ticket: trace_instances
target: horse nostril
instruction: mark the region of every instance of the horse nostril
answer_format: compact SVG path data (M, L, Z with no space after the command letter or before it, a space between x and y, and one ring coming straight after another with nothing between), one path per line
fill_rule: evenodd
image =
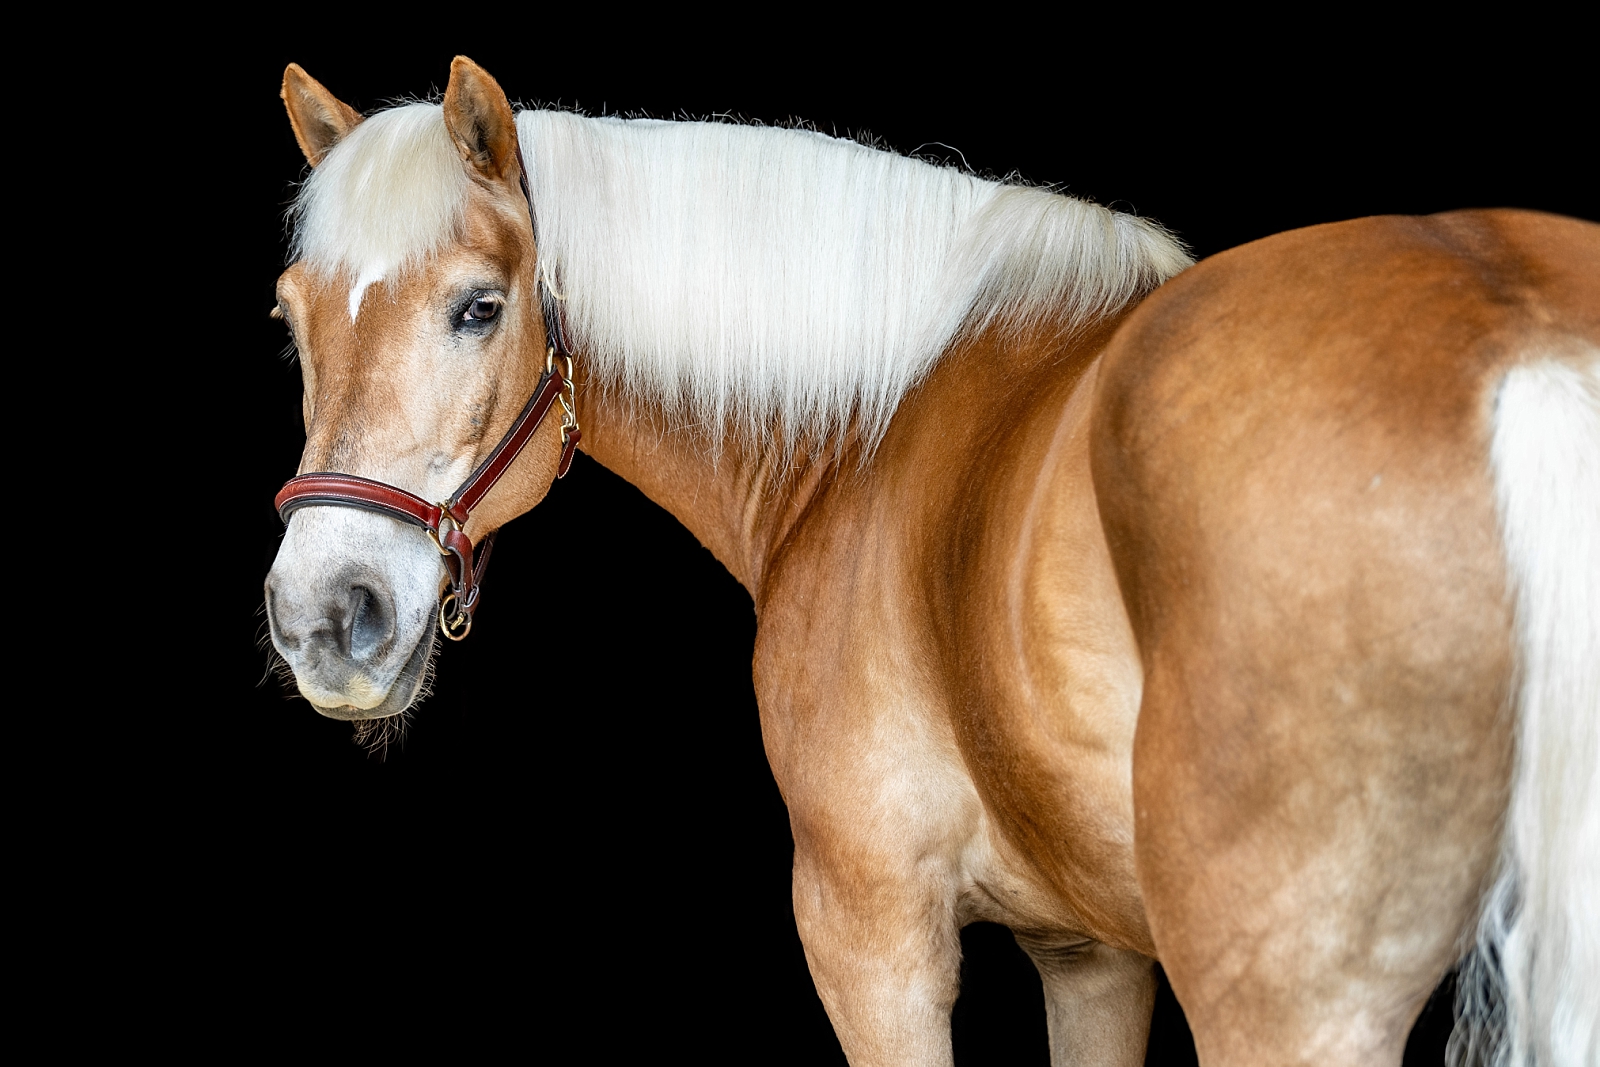
M385 640L393 629L393 610L384 597L364 585L351 586L350 597L350 609L349 648L351 657L358 660L367 659Z
M278 607L272 575L270 573L264 584L265 612L270 634L275 644L292 648L299 644L294 635L285 632L278 617Z

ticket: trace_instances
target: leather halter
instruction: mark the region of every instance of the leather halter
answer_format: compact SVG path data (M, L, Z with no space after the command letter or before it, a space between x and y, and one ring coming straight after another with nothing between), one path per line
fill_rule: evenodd
M540 278L539 295L548 344L545 368L528 402L496 446L446 501L434 504L403 489L371 479L335 472L311 472L288 480L274 499L280 519L287 524L293 512L303 507L322 505L351 507L384 515L424 529L444 556L451 581L439 607L439 625L446 638L460 641L468 635L495 537L492 531L484 540L475 560L473 544L463 531L470 514L519 455L558 400L563 410L562 443L556 478L565 477L581 437L575 414L571 355L558 311L552 316ZM525 162L520 183L533 216Z

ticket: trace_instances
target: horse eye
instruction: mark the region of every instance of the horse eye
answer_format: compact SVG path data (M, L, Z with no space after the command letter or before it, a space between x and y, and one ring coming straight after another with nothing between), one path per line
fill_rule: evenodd
M471 320L484 321L492 320L499 313L501 302L493 297L477 297L470 304L463 318Z

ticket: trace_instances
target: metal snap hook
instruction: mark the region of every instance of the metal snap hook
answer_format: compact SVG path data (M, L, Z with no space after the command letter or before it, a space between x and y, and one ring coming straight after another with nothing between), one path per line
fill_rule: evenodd
M438 618L441 630L445 637L453 641L463 641L469 634L472 627L472 615L462 609L460 598L452 591L446 594L441 601Z

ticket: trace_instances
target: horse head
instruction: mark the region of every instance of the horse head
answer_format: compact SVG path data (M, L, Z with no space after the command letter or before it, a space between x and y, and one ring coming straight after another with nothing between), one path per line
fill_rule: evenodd
M399 106L364 119L294 64L286 70L281 93L296 137L313 170L296 200L293 264L278 279L276 315L289 326L302 369L306 441L299 472L335 472L383 482L429 502L446 501L516 421L544 368L545 332L533 234L513 113L496 80L465 57L456 58L442 103ZM436 638L434 622L442 590L451 579L437 534L358 507L310 505L295 509L264 589L272 643L293 671L299 692L325 716L361 720L395 716L418 699ZM546 420L459 531L475 542L543 498L556 472L563 441L557 422Z

